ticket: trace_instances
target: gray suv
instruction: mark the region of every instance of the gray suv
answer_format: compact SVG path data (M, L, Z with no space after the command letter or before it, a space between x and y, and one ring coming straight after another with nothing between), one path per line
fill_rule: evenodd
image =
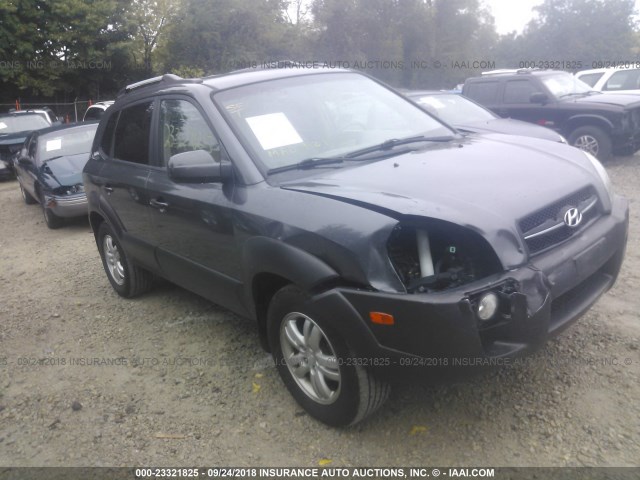
M614 193L605 170L592 155L558 142L502 134L461 135L396 92L366 75L346 70L288 68L246 71L201 79L182 79L171 74L127 87L102 117L83 177L89 205L90 221L108 281L122 297L135 297L151 287L154 274L171 281L252 320L287 389L310 415L332 426L356 423L379 408L388 396L390 384L400 378L439 378L464 373L472 366L532 351L575 321L615 282L623 259L628 229L628 202Z

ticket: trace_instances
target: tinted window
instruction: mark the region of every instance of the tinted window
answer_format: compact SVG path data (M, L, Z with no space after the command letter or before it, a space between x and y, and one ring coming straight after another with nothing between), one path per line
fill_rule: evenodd
M607 81L602 90L612 91L619 90L629 90L640 89L640 70L624 70L613 73L611 77Z
M530 95L539 91L532 83L527 80L515 80L506 82L504 97L504 103L510 104L525 103L530 103Z
M114 157L118 159L136 163L145 164L149 163L149 139L152 114L152 102L146 102L121 110L115 132L114 147Z
M84 116L84 121L96 120L101 118L104 112L104 109L97 107L89 107Z
M496 81L489 81L487 82L470 83L464 90L464 95L475 100L480 103L485 104L491 104L496 102L499 83Z
M112 155L113 136L118 117L118 113L112 115L109 119L107 124L104 130L102 139L100 145L101 150L108 156Z
M201 150L209 152L216 161L220 162L220 148L219 143L201 114L196 107L186 100L162 100L160 108L160 122L162 149L162 162L165 166L171 156L188 151Z

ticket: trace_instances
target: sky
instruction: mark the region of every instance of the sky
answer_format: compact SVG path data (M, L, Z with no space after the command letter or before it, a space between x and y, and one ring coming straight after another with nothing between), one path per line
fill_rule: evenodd
M532 8L542 3L542 0L483 0L484 4L490 7L492 13L495 19L496 29L499 34L504 34L515 30L516 32L521 33L523 29L533 16ZM640 0L636 0L636 10L640 12Z

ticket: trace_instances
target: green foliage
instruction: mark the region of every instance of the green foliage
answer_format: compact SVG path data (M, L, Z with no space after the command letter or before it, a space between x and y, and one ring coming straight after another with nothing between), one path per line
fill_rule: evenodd
M542 60L580 61L589 69L594 61L631 60L640 52L640 38L633 20L634 0L545 0L537 9L537 16L521 34L497 35L493 20L480 0L0 0L0 94L5 102L21 97L91 98L95 100L111 97L125 84L161 73L172 72L189 77L224 72L277 60L317 61L361 69L396 86L418 88L449 88L484 69L521 66L522 62Z
M517 67L521 61L559 61L581 63L584 70L604 61L627 61L635 59L633 53L638 44L634 20L634 0L546 0L536 8L537 18L530 22L522 35L518 36L512 34L502 37L496 52L504 67Z

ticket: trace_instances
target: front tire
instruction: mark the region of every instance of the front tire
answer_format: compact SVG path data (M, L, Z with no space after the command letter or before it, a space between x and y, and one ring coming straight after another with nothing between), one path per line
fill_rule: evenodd
M21 195L25 204L29 205L36 204L37 202L35 198L24 189L21 183L19 183L19 187L20 189Z
M133 264L126 255L121 245L112 230L106 223L102 223L99 228L97 241L99 251L106 274L114 290L120 295L126 298L131 298L139 295L149 290L151 286L152 277L150 273L143 269Z
M575 147L590 153L602 161L610 158L612 151L612 142L610 137L605 131L598 127L592 126L584 126L578 128L571 133L568 139L569 143Z
M387 399L390 389L388 384L379 380L353 357L346 342L328 326L321 313L308 306L308 296L296 286L288 285L275 294L268 308L268 334L270 347L281 378L296 401L313 417L331 426L345 426L357 423L376 411Z
M44 194L40 193L40 201L43 213L43 216L46 224L49 229L58 229L64 225L64 219L58 216L50 209L46 207L46 202Z

